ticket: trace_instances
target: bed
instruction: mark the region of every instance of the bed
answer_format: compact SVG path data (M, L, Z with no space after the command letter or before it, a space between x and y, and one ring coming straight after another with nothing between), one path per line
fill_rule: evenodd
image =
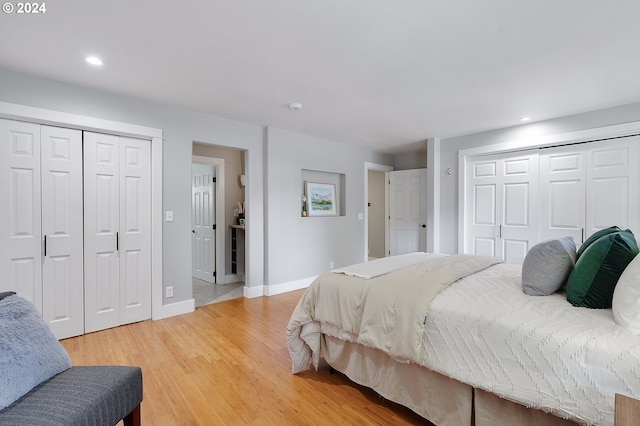
M541 298L524 294L522 284L522 266L505 264L494 258L465 255L445 255L415 253L351 266L320 275L306 291L293 312L287 328L287 338L294 374L319 364L321 356L333 368L343 373L353 381L371 388L387 399L404 405L437 425L547 424L552 425L578 424L613 425L615 393L640 398L640 337L614 321L611 309L591 309L572 306L562 290Z

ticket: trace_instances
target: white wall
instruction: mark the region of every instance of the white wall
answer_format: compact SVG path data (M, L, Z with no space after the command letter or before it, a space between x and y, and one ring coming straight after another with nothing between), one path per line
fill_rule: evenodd
M364 162L393 165L393 158L356 147L275 128L269 128L265 136L266 168L265 192L268 196L266 208L266 230L267 284L285 287L290 284L316 276L329 270L331 260L338 267L363 261L365 233L364 221L358 218L358 213L364 213L366 198L364 176ZM302 169L345 174L346 215L335 217L300 217Z
M474 134L455 138L442 139L441 143L440 170L440 195L440 251L447 253L457 253L458 231L458 150L501 143L529 140L545 136L631 122L640 120L640 102L627 105L523 125ZM453 169L450 175L446 173L449 168Z

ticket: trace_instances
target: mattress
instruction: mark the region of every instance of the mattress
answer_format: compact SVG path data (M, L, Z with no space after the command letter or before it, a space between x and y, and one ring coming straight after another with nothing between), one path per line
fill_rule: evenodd
M528 407L534 407L583 424L614 425L614 397L617 392L640 399L640 337L632 334L614 322L611 310L598 310L574 307L568 303L564 294L558 293L548 296L528 296L521 291L520 265L499 264L453 283L432 301L426 323L426 337L424 366L442 374Z

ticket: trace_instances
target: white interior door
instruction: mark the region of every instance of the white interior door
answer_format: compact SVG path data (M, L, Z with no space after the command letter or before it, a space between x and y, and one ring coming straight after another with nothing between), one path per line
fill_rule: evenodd
M82 131L46 126L41 126L42 230L45 241L43 269L43 304L42 311L43 317L58 338L65 338L82 334L84 330L83 251L82 139Z
M5 208L0 209L0 257L2 276L0 283L0 291L14 291L34 303L38 310L42 313L42 264L43 244L41 228L41 189L40 154L40 126L35 124L0 119L0 197L6 204Z
M150 205L150 141L120 137L119 192L119 247L120 273L119 277L120 307L120 325L144 320L151 317L151 260L150 227L151 218Z
M397 255L415 252L424 252L426 248L426 215L427 173L426 169L416 169L412 170L394 171L388 173L390 190L389 195L389 240L390 246L389 255Z
M585 224L586 149L588 144L582 144L542 149L540 156L540 219L541 223L539 240L541 241L572 236L577 245L582 244Z
M497 256L501 250L499 242L500 223L499 218L499 204L502 199L502 188L499 177L500 161L499 156L487 156L467 163L466 178L466 197L465 206L467 210L466 217L466 230L465 253L486 256Z
M84 166L85 184L84 188L85 228L85 330L89 332L151 318L150 215L150 149L148 141L94 133L84 132Z
M635 136L613 141L602 141L588 144L587 157L586 208L586 237L599 230L615 225L630 229L635 233L640 233L640 199L638 193L640 186L640 136Z
M539 157L537 152L522 154L502 159L501 175L502 185L502 211L500 235L502 248L502 257L506 263L521 264L530 248L538 241L538 215Z
M119 260L119 201L119 172L120 160L119 137L110 135L84 132L84 209L85 213L84 228L85 254L85 331L90 332L120 325Z
M194 277L210 283L215 283L215 231L215 187L214 180L215 170L213 166L201 164L192 164L192 273Z
M529 249L537 240L539 163L537 152L484 156L467 162L465 199L466 218L464 251L471 254L498 257L509 263L522 263Z

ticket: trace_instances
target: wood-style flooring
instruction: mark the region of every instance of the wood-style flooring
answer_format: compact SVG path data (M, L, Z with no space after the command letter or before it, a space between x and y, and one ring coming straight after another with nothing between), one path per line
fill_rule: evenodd
M144 400L141 409L143 425L409 425L430 423L411 411L381 398L372 390L355 384L339 373L331 374L325 363L318 372L312 370L296 375L291 375L291 362L287 349L285 331L290 316L303 290L273 296L250 299L241 298L199 307L193 313L157 321L146 321L63 340L63 344L70 354L74 365L137 365L142 367Z

